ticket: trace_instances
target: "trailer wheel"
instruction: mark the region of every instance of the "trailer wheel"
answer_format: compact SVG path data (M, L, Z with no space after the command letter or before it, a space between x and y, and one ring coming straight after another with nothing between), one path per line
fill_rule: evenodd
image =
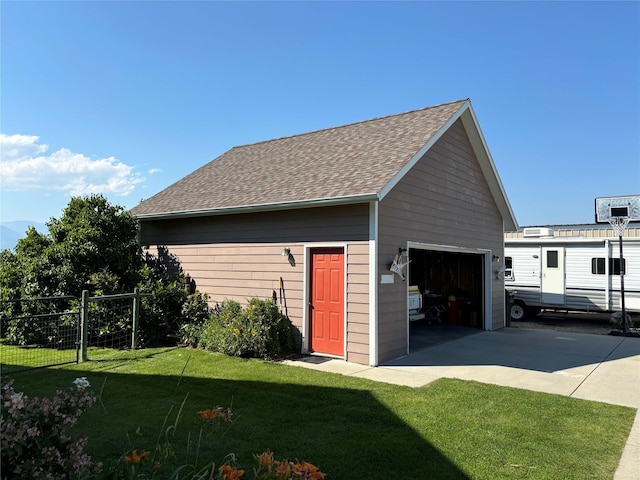
M526 307L524 303L520 301L516 301L511 307L510 315L512 320L516 321L520 321L526 319Z

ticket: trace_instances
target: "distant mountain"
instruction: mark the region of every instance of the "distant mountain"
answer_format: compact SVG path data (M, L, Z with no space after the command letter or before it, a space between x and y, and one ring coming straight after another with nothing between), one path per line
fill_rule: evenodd
M29 226L33 226L39 232L44 234L48 232L48 227L42 223L31 221L12 221L8 222L0 222L0 250L5 249L12 249L16 246L19 239L26 237L26 232Z

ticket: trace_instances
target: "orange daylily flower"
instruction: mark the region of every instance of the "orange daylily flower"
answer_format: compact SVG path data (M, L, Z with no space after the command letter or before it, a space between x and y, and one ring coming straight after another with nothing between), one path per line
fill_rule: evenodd
M202 419L209 421L217 420L220 422L231 423L232 413L230 408L224 409L218 405L215 409L206 409L198 412Z
M291 474L291 466L289 461L285 460L280 463L276 470L276 474L283 477Z
M322 480L326 475L319 470L316 466L308 462L304 461L301 464L297 459L296 462L284 460L279 465L275 471L279 478L288 479L299 478L309 480Z
M138 454L137 450L133 450L130 456L125 456L125 461L129 463L140 463L141 460L145 457L149 455L151 453L148 451L144 451L139 454Z
M274 456L273 452L269 451L265 451L260 455L256 455L256 458L258 462L261 467L269 467L274 465Z
M244 475L244 470L239 470L234 468L229 465L224 465L218 469L223 475L223 480L236 480Z
M216 415L216 411L211 409L205 409L207 410L199 411L198 413L203 419L208 420L212 420L214 419Z

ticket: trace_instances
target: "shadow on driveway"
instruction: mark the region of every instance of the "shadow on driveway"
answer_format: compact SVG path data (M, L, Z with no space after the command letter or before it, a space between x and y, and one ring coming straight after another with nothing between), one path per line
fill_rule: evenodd
M640 339L634 338L541 330L506 328L498 331L483 331L416 351L408 356L388 362L384 366L482 366L487 365L508 367L543 372L554 372L624 358L640 355Z

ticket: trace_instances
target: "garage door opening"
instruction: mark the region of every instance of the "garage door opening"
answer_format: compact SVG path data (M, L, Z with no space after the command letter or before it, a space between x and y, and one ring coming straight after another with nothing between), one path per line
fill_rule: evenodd
M483 328L484 322L484 254L434 250L410 247L408 273L410 303L409 318L409 350L413 351L474 333Z

